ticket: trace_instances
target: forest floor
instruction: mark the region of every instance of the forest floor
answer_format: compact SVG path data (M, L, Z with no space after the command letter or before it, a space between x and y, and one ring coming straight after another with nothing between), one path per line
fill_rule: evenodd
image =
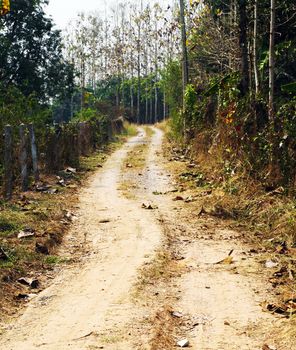
M163 156L163 132L157 128L144 127L139 133L111 155L103 166L92 175L80 192L75 217L58 253L61 259L71 259L71 263L63 266L48 288L36 295L19 314L3 324L0 342L0 349L12 350L29 349L59 350L114 349L149 349L154 350L178 348L177 342L184 340L190 348L200 350L231 350L237 349L290 350L295 349L295 343L287 333L291 320L284 314L267 312L277 303L277 297L269 280L271 269L275 274L280 268L251 244L244 229L232 229L230 222L209 214L203 208L201 200L210 193L202 187L198 192L186 187L178 181L178 175L187 171L193 166L182 159L170 161Z

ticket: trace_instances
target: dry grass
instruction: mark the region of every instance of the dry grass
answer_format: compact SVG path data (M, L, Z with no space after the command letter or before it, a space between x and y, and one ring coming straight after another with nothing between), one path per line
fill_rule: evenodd
M54 189L58 192L53 194L34 191L15 195L11 202L0 202L0 246L6 254L6 258L0 258L0 302L1 318L12 314L23 304L14 297L20 293L28 292L25 287L16 282L18 278L37 275L41 273L45 276L52 270L54 265L68 263L68 259L58 255L57 248L62 242L64 236L71 224L71 215L75 210L78 196L77 192L82 185L87 175L101 167L107 158L108 154L119 146L115 142L89 157L81 159L80 169L65 180L65 187L58 183L59 179L55 176L43 176L42 180L45 184L50 185L50 189ZM30 230L35 234L31 237L25 238L18 238L18 233L23 230ZM42 277L42 287L46 286L46 280Z
M123 135L131 137L132 136L136 136L138 133L138 129L136 125L134 124L128 123L130 122L125 121L124 124L124 130Z
M152 315L149 319L149 330L151 331L149 337L149 347L151 350L174 349L176 342L177 331L182 326L182 319L175 318L172 314L174 310L172 306L175 301L175 291L173 285L175 278L180 277L187 268L176 258L177 242L175 235L175 231L171 229L170 222L166 222L163 217L161 221L163 229L164 238L161 248L155 253L154 257L139 270L138 277L133 289L133 299L136 304L139 302L144 304Z
M132 148L132 150L128 152L127 156L121 170L122 174L122 180L118 188L127 199L136 199L136 191L138 188L138 181L136 180L140 173L144 170L146 163L147 154L149 149L149 139L151 138L151 134L146 131L145 130L146 136L142 143L139 144ZM147 130L151 130L151 128L147 127Z
M278 263L278 269L284 272L278 277L273 276L274 270L270 272L270 281L274 288L274 292L277 296L279 304L288 299L296 300L296 221L295 200L286 195L284 188L279 188L267 191L266 186L250 176L248 164L243 164L243 158L239 159L228 154L226 150L218 145L210 148L209 135L199 135L198 141L183 150L168 141L165 147L166 156L172 160L167 167L177 169L176 180L180 191L188 191L198 198L197 202L206 214L223 219L225 224L235 229L246 232L246 238L255 248L258 252L258 259L263 262L271 259ZM296 335L295 330L295 316L292 316L284 329L282 337L287 345L290 341L295 344Z
M156 314L151 320L151 324L153 327L153 333L151 338L150 343L151 350L156 350L171 349L175 348L176 344L175 335L175 330L181 327L182 320L173 317L172 314L173 309L169 306L165 305L161 310L159 310Z

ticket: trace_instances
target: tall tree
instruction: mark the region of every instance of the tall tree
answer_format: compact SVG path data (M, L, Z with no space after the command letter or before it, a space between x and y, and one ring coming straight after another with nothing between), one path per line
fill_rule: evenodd
M268 111L269 109L269 119L270 123L274 126L275 117L274 100L274 92L275 88L274 84L275 80L275 29L275 22L276 0L271 0L270 9L271 14L270 15L270 34L269 55L269 106Z
M7 85L13 85L19 88L23 94L27 96L33 93L42 101L46 101L50 97L54 97L61 96L70 92L73 87L73 72L72 65L67 63L64 59L62 52L63 48L61 35L59 31L54 29L52 20L46 17L43 8L48 2L44 0L28 1L24 0L19 0L11 2L11 10L6 16L0 17L0 81Z
M258 61L257 63L258 57L258 0L254 0L254 20L253 39L253 66L255 82L255 92L257 96L259 92L259 80Z
M241 94L244 95L249 91L249 69L248 46L248 38L247 34L248 30L247 5L247 0L238 0L239 23L239 33L240 55L240 63L241 77L240 86Z
M182 64L183 84L183 95L184 93L187 85L189 81L189 68L188 61L187 40L186 26L185 17L185 11L184 0L180 0L180 13L181 33L182 53Z

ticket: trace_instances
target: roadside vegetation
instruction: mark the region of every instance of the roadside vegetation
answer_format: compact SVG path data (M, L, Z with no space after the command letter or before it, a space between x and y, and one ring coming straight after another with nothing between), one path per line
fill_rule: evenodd
M197 0L176 2L165 8L157 3L121 3L106 19L97 13L81 13L69 25L64 34L55 28L53 20L46 15L45 10L48 0L0 2L0 132L8 124L13 127L13 137L15 141L13 174L15 183L20 186L18 154L20 140L17 128L21 123L34 124L41 160L47 153L48 147L53 149L52 161L57 158L56 137L60 130L74 130L81 122L87 122L98 154L78 158L77 166L63 162L45 172L42 187L33 180L31 159L29 165L30 177L29 192L16 194L10 202L3 199L0 203L0 250L1 304L3 309L11 295L10 290L22 299L21 283L14 283L30 271L35 271L62 263L65 259L56 256L56 248L73 219L71 206L75 204L75 194L86 172L101 166L111 146L105 146L113 133L117 133L125 122L125 136L137 134L137 127L124 121L138 123L154 123L169 119L159 126L166 132L168 143L166 151L169 160L181 164L177 180L184 188L193 190L201 203L200 213L225 219L229 224L247 231L249 241L254 243L266 261L271 261L277 269L269 280L283 303L270 311L281 313L294 321L296 312L296 221L295 192L296 170L296 6L294 1L262 0ZM131 169L132 177L143 169L147 148L144 142L128 154L125 167ZM2 178L6 170L3 162L5 150L4 138L0 138L0 174ZM121 189L130 196L133 179L122 180ZM166 258L159 256L160 264L146 273L161 272ZM78 142L74 131L67 148L72 151ZM147 129L147 138L151 137L151 130Z

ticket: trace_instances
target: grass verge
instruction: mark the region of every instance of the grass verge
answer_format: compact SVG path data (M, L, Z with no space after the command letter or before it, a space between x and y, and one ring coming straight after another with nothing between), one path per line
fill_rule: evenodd
M116 137L116 140L88 157L82 157L79 169L64 170L55 175L49 176L43 176L39 190L16 194L10 202L0 201L0 313L2 322L7 316L11 316L24 304L24 299L20 299L19 295L32 293L30 286L26 286L18 282L18 278L38 278L39 284L32 292L37 293L48 284L47 278L58 265L70 262L67 258L59 255L58 248L75 217L75 208L78 198L78 190L83 184L88 175L102 167L109 154L119 147L128 137L134 134L134 127L128 125L124 133Z
M277 310L285 315L289 320L289 326L284 329L281 336L288 342L292 344L296 342L296 322L295 318L296 312L296 207L295 198L289 196L286 190L281 187L275 188L259 181L252 177L243 164L244 160L224 155L227 150L223 149L218 145L212 147L208 142L207 135L199 135L191 144L181 147L168 137L164 150L169 161L168 167L177 170L176 181L179 192L190 192L191 196L196 199L200 207L196 208L197 212L222 219L229 227L247 232L246 239L254 246L254 250L262 262L262 268L268 270L270 286L278 299ZM265 267L265 263L270 261L274 263L275 269L269 269Z

